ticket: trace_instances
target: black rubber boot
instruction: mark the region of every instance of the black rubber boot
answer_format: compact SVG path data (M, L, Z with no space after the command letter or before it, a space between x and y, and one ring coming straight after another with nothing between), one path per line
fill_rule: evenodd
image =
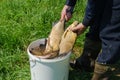
M97 58L97 56L99 53L101 49L101 41L94 41L88 38L85 39L84 47L82 55L78 58L76 60L75 64L71 64L70 63L71 67L79 69L77 68L79 68L85 71L89 72L93 71L96 58Z

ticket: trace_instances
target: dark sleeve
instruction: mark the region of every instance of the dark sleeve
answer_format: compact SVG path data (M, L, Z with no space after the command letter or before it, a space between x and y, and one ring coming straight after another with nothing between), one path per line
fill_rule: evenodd
M94 0L88 0L88 2L86 8L85 15L82 23L84 23L82 24L86 26L86 27L91 25L93 22L95 15L95 9L96 1Z
M65 4L69 6L75 6L77 0L66 0L66 3Z

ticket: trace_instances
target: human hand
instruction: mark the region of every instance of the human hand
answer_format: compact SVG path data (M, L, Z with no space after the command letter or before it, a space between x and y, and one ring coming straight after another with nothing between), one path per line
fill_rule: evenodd
M79 35L83 33L87 28L88 27L86 27L81 23L80 23L75 27L68 28L72 31L75 32Z
M66 21L70 20L70 19L72 16L72 12L70 12L71 6L69 6L65 5L62 10L61 13L61 19L59 20L64 20L65 18Z

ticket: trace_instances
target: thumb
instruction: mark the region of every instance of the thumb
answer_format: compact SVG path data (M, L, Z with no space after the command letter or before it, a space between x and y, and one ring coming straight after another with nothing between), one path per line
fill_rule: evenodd
M61 21L64 20L65 16L66 15L61 15L61 20L60 18Z
M66 14L67 13L63 11L61 14L61 20L60 18L61 21L65 19Z
M74 31L78 31L79 29L79 27L74 27L69 30L72 30L74 33Z

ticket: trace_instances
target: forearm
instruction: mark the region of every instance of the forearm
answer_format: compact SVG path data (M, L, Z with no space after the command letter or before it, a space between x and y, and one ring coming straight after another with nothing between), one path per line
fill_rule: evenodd
M95 7L96 3L95 0L88 0L87 6L86 9L84 18L82 24L86 26L86 27L91 25L93 23L95 15L95 10L96 12Z

